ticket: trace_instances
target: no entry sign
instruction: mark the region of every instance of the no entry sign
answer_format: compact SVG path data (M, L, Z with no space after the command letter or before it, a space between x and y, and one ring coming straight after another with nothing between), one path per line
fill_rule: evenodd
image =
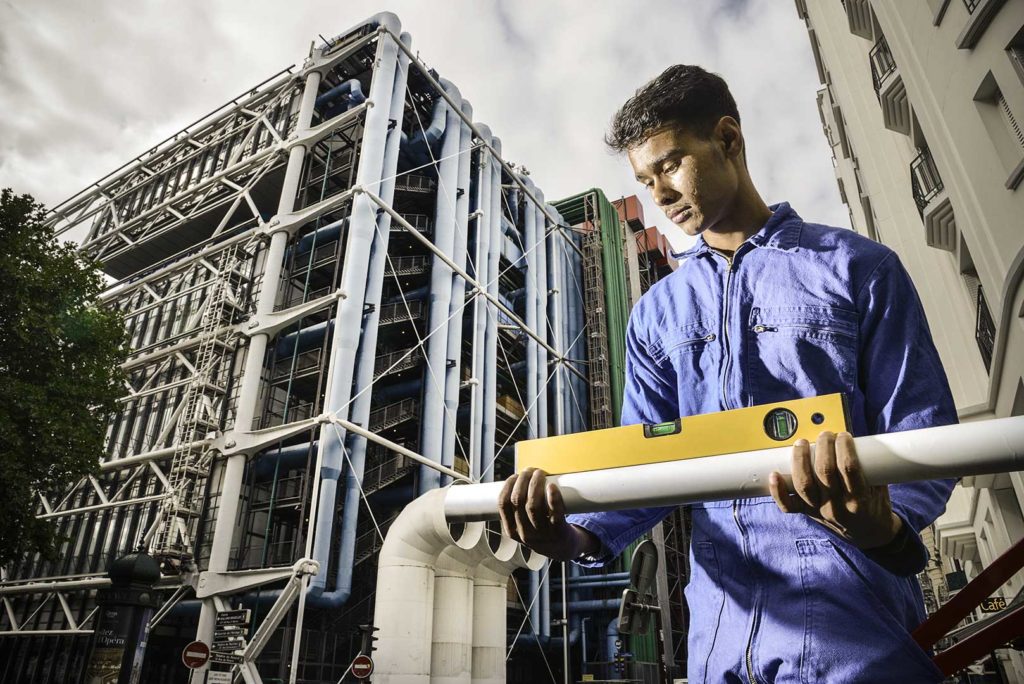
M354 660L351 667L351 671L354 676L359 679L366 679L372 674L374 667L373 661L368 655L360 654Z
M182 652L182 661L185 666L192 669L197 669L203 667L209 661L210 653L210 649L208 645L201 641L194 641L187 645Z

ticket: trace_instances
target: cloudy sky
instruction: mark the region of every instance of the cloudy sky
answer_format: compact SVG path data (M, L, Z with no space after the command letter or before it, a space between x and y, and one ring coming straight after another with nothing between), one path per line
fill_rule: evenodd
M383 8L397 12L424 62L455 83L474 106L474 119L488 124L503 141L504 158L525 165L550 200L598 185L612 198L642 192L624 160L607 152L600 141L615 110L639 86L673 63L696 63L720 74L728 81L740 108L754 181L769 204L787 199L807 219L848 227L848 215L839 198L815 103L818 84L805 28L790 0L648 0L644 3L607 0L479 0L287 2L267 0L182 2L91 0L0 0L0 186L30 193L49 206L57 204L140 153L284 67L301 62L318 33L330 38ZM646 199L647 219L667 232L676 230Z

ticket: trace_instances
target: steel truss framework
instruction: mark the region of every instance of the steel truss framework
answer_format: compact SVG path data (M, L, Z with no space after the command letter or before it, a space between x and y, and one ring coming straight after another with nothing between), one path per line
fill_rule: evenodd
M119 280L103 297L123 315L132 342L120 410L110 419L101 470L57 495L40 493L38 515L52 520L65 540L56 561L31 558L5 569L0 582L0 682L58 682L80 669L108 564L141 543L163 562L165 604L153 620L145 681L181 681L184 674L159 659L194 637L209 638L215 613L238 601L253 606L256 617L239 671L247 683L266 676L335 683L355 651L352 626L371 617L375 554L408 489L435 486L453 478L479 482L510 473L510 446L516 439L589 428L589 359L567 353L588 348L580 236L573 234L526 176L500 158L500 145L450 86L419 61L390 19L360 26L313 51L303 67L279 73L53 210L50 221L61 232L89 231L81 249ZM544 578L533 578L529 595L520 594L523 627L542 632L534 607L548 590ZM331 523L355 510L350 569L339 567L340 545ZM446 309L430 308L439 287L449 294ZM445 136L435 135L438 117L447 119ZM351 480L355 499L342 495Z

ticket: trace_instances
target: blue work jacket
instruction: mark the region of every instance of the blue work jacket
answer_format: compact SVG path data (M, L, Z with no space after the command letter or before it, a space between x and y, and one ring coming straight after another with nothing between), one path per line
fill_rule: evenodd
M848 395L852 434L860 436L956 423L957 417L951 393L914 286L893 250L850 231L804 222L787 203L781 203L761 230L746 240L729 260L699 239L693 248L678 255L679 269L653 286L634 307L627 330L626 379L621 424L666 422L681 417L838 392ZM925 618L921 590L913 572L922 568L927 555L916 533L910 534L911 552L919 551L920 565L900 576L803 514L783 514L770 497L694 504L690 557L691 573L685 595L689 609L688 670L690 684L708 682L938 682L942 675L909 635ZM568 520L594 533L602 543L601 565L670 512L670 507L572 515ZM943 480L889 486L894 510L916 532L942 513L955 481Z

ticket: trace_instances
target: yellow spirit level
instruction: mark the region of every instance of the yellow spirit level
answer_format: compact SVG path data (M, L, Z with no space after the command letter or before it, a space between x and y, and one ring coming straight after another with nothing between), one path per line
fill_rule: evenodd
M549 474L563 474L743 452L788 445L801 438L814 442L822 431L841 432L849 429L849 416L845 394L828 395L681 418L671 422L649 425L632 425L523 441L516 443L516 472L528 468L538 468Z

